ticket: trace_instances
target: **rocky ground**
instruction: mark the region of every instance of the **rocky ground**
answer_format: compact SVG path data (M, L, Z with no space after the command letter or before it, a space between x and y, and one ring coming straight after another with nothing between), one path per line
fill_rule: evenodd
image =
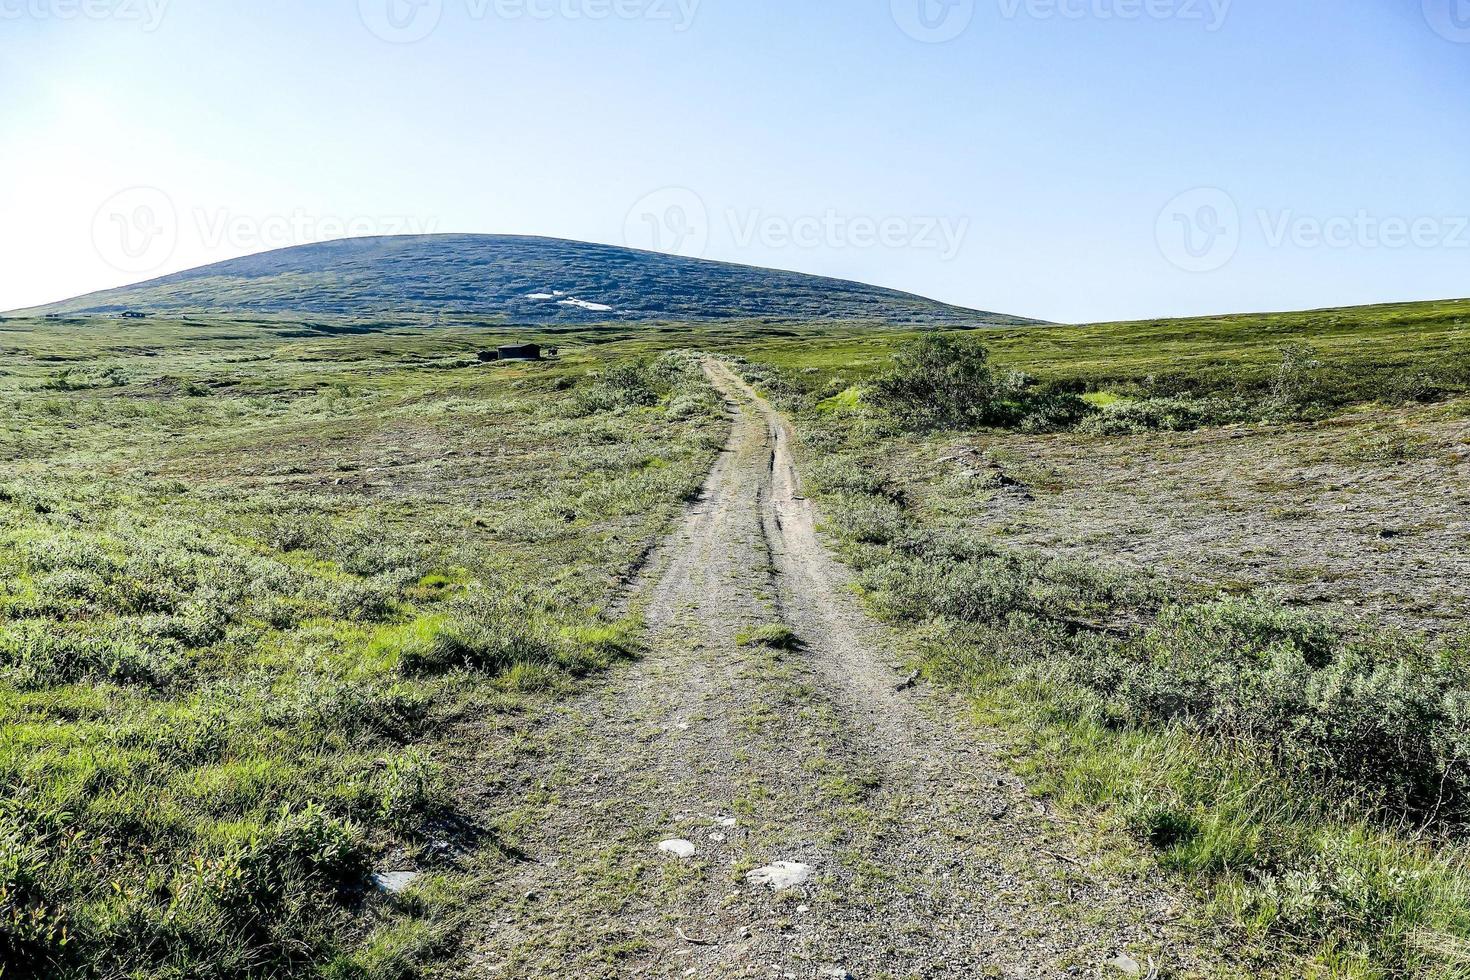
M463 771L476 774L466 806L492 828L502 856L488 864L453 975L479 977L1048 977L1191 976L1211 973L1212 941L1191 930L1190 903L1116 860L1116 846L1099 847L1091 829L1067 823L1024 789L959 704L923 687L911 687L891 637L865 616L815 534L813 508L800 494L784 421L723 367L711 361L709 375L730 401L732 436L700 499L649 565L633 593L649 624L647 653L540 720L466 741ZM786 628L768 632L764 644L747 632L762 625Z

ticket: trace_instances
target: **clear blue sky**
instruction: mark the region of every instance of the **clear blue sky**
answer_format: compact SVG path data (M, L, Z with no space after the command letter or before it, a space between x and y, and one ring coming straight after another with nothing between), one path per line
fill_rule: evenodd
M0 0L0 310L35 304L284 244L355 233L413 230L523 233L672 248L716 258L869 281L982 308L1068 321L1291 308L1470 294L1470 0L1165 0L207 0Z

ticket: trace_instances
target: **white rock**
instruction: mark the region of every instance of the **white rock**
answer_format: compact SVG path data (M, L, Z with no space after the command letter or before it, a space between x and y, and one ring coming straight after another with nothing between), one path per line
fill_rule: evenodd
M1142 976L1143 972L1142 966L1128 954L1124 953L1108 961L1108 964L1128 976Z
M810 880L813 870L810 866L801 863L780 861L754 870L745 875L748 882L759 885L765 885L776 891L782 891L798 887Z
M682 860L694 857L696 850L695 846L692 842L682 839L672 839L661 842L658 846L659 850L672 855Z
M418 872L397 871L391 872L373 873L372 878L373 885L380 891L389 894L399 894L407 890L420 875Z
M710 840L718 843L726 841L727 837L724 833L713 832L708 835Z
M735 828L738 824L738 820L735 818L725 818L720 821L720 826L727 828Z

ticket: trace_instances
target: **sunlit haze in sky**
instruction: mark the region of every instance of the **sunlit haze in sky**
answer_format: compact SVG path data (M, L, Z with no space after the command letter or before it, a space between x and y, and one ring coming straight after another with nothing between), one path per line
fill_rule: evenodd
M266 249L350 235L440 231L535 234L641 247L871 282L983 309L1069 322L1470 296L1470 0L253 0L0 0L0 310L38 304Z

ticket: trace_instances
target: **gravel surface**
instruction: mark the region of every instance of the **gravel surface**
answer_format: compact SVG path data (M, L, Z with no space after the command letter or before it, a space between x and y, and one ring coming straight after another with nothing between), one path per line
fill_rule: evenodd
M1120 977L1129 962L1175 977L1205 974L1210 941L1189 933L1190 904L1115 859L1127 846L1100 845L1090 829L1063 822L1014 779L959 704L922 686L906 689L892 637L866 617L814 531L815 513L800 493L785 423L721 364L706 368L731 405L733 433L698 502L648 565L633 593L648 622L648 653L509 739L488 733L470 766L487 776L478 804L490 817L506 857L489 868L454 975L483 977ZM775 623L790 628L800 645L782 651L736 638L743 630Z

